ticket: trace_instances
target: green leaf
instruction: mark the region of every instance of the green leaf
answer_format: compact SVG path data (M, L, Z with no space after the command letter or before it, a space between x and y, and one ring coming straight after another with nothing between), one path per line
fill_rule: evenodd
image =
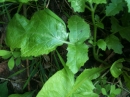
M68 94L72 87L74 83L74 76L71 72L67 72L65 71L67 70L63 69L59 71L50 78L49 79L44 85L43 87L36 97L67 97L66 95Z
M0 0L0 2L7 2L7 1L11 2L15 2L28 3L30 1L38 1L36 0Z
M116 89L115 85L111 85L110 94L116 95L114 97L119 94L121 93L121 89L118 88Z
M68 21L68 27L70 31L69 35L69 39L71 43L78 43L76 42L82 43L87 39L90 37L90 29L89 24L86 23L83 19L78 16L75 15L71 17L70 18Z
M107 95L107 92L105 88L102 88L101 90L103 95Z
M43 54L47 54L52 51L56 49L56 47L62 45L66 39L67 39L68 35L66 32L66 27L63 21L56 15L51 11L49 9L45 9L36 12L31 19L32 20L27 20L26 18L18 14L16 14L10 22L7 29L6 38L6 43L9 44L7 45L13 49L18 48L22 49L21 50L21 56L25 57L30 56L38 56Z
M127 3L128 8L128 12L130 12L130 0L125 0Z
M130 42L130 26L128 27L121 27L123 28L119 31L119 35L120 34L122 38L124 38L128 41Z
M86 44L77 44L73 45L68 45L67 51L68 49L67 58L67 63L66 64L69 68L74 74L79 70L81 66L83 66L85 62L89 59L88 54L88 48Z
M105 39L108 49L113 49L115 53L122 54L122 50L123 46L120 42L120 40L118 39L119 38L114 35L111 35L107 37L106 40Z
M123 73L123 77L127 88L130 89L130 76L125 70Z
M95 15L95 22L96 26L102 29L104 29L104 25L101 21L99 16L97 15Z
M86 0L69 0L67 1L71 3L71 7L73 8L75 12L84 12L85 8L85 4Z
M85 0L92 4L93 3L99 4L106 3L107 3L106 0Z
M15 64L14 63L14 59L15 58L11 57L8 62L8 66L11 71L13 69Z
M100 96L96 94L92 91L96 88L95 87L92 82L93 79L95 79L100 76L100 73L105 69L103 68L94 68L90 69L86 69L80 74L76 80L76 81L71 91L71 93L74 93L72 94L76 96L73 97L98 97ZM69 97L68 95L67 97Z
M111 4L110 2L108 6L106 6L106 16L114 16L119 13L119 12L123 10L123 6L124 4L123 0L111 0Z
M4 56L12 54L11 53L11 52L6 50L0 50L0 56Z
M122 75L122 66L123 68L122 62L126 61L122 58L123 59L120 59L114 62L111 67L110 70L111 73L113 77L118 78L121 73Z
M21 59L22 58L18 57L15 62L16 66L20 65L21 61Z
M95 94L93 91L94 87L95 88L92 82L93 79L95 79L100 76L100 73L105 70L107 69L105 68L94 68L90 69L87 69L82 72L78 77L75 82L74 84L74 76L72 72L71 71L67 72L65 71L67 70L63 69L59 71L55 74L46 82L41 90L38 94L37 97L99 97L99 95Z
M111 17L111 25L112 23L111 28L111 32L115 33L120 31L122 27L119 25L119 21L114 17Z
M8 90L7 83L9 82L6 81L2 83L0 83L0 89L1 93L0 91L0 97L8 97Z
M98 47L103 50L105 51L106 49L106 43L103 39L99 39L97 42Z
M34 91L32 92L27 92L23 94L12 94L7 97L32 97L34 93Z
M21 53L17 51L14 51L13 54L14 58L20 57L21 55Z

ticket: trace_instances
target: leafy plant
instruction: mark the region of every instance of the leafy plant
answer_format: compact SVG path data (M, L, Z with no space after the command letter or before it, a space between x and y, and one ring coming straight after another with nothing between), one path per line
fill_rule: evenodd
M32 56L36 57L40 56L44 54L48 54L53 51L55 51L58 46L62 46L63 44L67 44L67 58L66 63L58 51L56 51L59 58L64 68L58 71L51 77L49 79L43 86L41 90L37 95L37 97L86 97L86 96L93 97L99 97L100 93L109 97L114 97L120 93L122 90L115 86L119 86L122 87L122 84L116 85L113 81L112 84L106 85L106 82L103 82L103 86L94 83L98 83L99 79L102 78L108 74L106 70L110 71L111 77L117 80L121 76L123 76L125 81L128 86L127 88L130 88L129 81L129 76L127 72L129 69L124 66L122 62L128 62L126 57L116 58L109 62L110 56L108 55L106 59L101 59L102 52L111 52L115 54L119 55L123 54L123 50L124 46L122 41L130 42L130 38L129 33L130 29L129 16L130 8L128 0L111 0L110 2L107 0L68 0L70 3L73 11L78 13L74 13L75 15L71 15L66 23L53 12L47 8L43 10L39 10L34 13L30 20L23 16L18 13L16 13L10 21L7 28L6 38L5 41L7 46L10 47L10 51L4 50L0 50L0 55L4 58L9 58L8 65L11 70L14 66L14 59L16 58L19 64L20 59L24 57L32 57ZM89 49L92 49L93 56L96 61L102 64L99 66L92 66L92 68L82 69L82 68L89 59ZM80 12L85 12L85 9L91 13L89 18L91 18L90 23L89 23L84 19L80 16ZM112 25L107 28L104 21L105 19L109 19L110 21L107 25ZM27 3L29 0L23 0L22 3ZM81 71L81 73L77 76L75 75ZM31 76L30 76L27 82L30 80ZM121 17L120 13L124 14ZM67 33L67 27L69 31ZM102 32L104 35L101 36ZM99 90L96 88L99 87ZM93 91L97 90L98 92Z

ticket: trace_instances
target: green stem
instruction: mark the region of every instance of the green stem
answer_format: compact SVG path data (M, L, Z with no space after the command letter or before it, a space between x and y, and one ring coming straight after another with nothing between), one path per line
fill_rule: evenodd
M21 2L18 7L17 13L19 13L21 8L23 4Z
M97 5L94 6L94 8L92 4L90 4L91 10L92 20L94 28L93 42L93 54L95 59L100 62L107 65L108 64L104 61L98 58L98 55L96 51L96 45L97 31L97 26L96 25L94 16L96 8L97 8Z

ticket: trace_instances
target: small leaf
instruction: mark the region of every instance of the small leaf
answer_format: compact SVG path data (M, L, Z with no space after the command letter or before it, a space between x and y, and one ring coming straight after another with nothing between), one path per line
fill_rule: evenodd
M13 54L14 58L20 57L21 55L21 53L17 51L14 51Z
M123 6L124 2L121 0L111 0L111 4L110 2L108 6L106 6L106 16L113 16L117 14L121 11L123 10Z
M100 28L103 29L104 29L104 24L101 22L96 22L95 25Z
M103 95L107 95L107 93L105 89L106 88L102 88L101 90Z
M111 17L111 25L112 23L111 28L111 32L115 33L120 31L122 27L119 25L119 21L114 17Z
M15 62L16 66L20 65L21 61L21 59L22 58L18 57Z
M68 45L67 51L68 49L67 58L67 63L66 64L69 68L74 74L77 73L81 66L83 66L85 62L89 59L88 54L88 48L86 44L78 44L74 45Z
M123 46L118 38L118 37L115 36L115 35L111 35L107 37L105 41L107 45L108 49L113 49L115 53L122 54L122 50Z
M78 16L74 15L76 16L72 16L68 21L68 27L70 31L69 35L69 39L71 43L78 43L76 42L81 43L82 43L87 39L90 37L90 29L89 24L86 23L83 19Z
M0 56L4 56L12 54L11 53L11 52L6 50L0 50Z
M121 88L120 90L119 88L115 90L114 93L116 95L120 94L121 92Z
M122 29L120 29L119 33L121 36L121 37L126 39L126 40L130 42L130 26L128 27L122 27Z
M122 62L124 62L124 59L120 59L116 61L112 64L112 65L110 69L110 71L113 77L118 78L121 73L122 75L122 66L123 68Z
M75 12L84 12L85 8L85 4L86 0L69 0L67 1L71 3L71 7L73 8Z
M99 39L97 42L98 47L103 50L105 51L106 49L106 43L103 39Z
M111 85L110 94L112 94L115 90L115 85Z
M8 66L11 71L14 67L14 59L15 58L11 57L8 62Z
M128 12L130 12L130 0L124 0L127 2Z

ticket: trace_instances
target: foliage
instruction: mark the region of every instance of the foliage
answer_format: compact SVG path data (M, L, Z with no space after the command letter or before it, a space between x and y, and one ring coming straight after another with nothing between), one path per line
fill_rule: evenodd
M124 56L121 54L125 54L125 43L129 44L130 40L130 33L129 35L130 27L129 19L130 13L130 5L128 0L111 0L109 3L109 0L69 0L71 7L71 11L73 11L73 16L72 14L68 17L68 21L64 22L62 19L49 9L45 8L42 10L37 10L29 20L24 16L19 14L20 6L17 12L9 22L7 28L5 40L6 45L11 49L9 50L0 50L0 55L4 59L8 59L8 66L11 71L14 67L16 62L18 65L23 58L27 60L32 57L31 61L39 62L32 59L35 57L39 57L43 55L47 55L56 50L57 55L63 66L63 68L58 71L49 78L38 93L37 97L88 97L99 97L100 95L104 95L110 97L114 97L119 94L120 94L122 86L123 81L120 82L119 78L123 76L125 84L126 84L128 89L130 89L129 81L130 77L128 73L129 67L124 66L124 62L129 62L130 55ZM30 80L37 72L39 67L41 69L40 73L43 75L44 73L40 62L35 65L31 63L30 69L32 71L26 82L23 87L24 89ZM66 53L68 59L64 59L57 49L58 47L64 44L68 47L66 47L67 53ZM91 52L95 62L92 64L87 64L92 68L86 68L82 67L87 65L85 64L90 61L90 54ZM24 97L29 94L31 96L30 92L21 95L19 94L13 94L8 97L11 97L17 96ZM87 11L89 15L85 17L82 16L81 12L85 13ZM29 0L18 0L22 3L27 3ZM115 57L111 60L112 55L108 52L114 53ZM111 77L109 78L115 81L108 80L108 74ZM96 66L92 65L96 63ZM100 62L100 67L98 62Z

